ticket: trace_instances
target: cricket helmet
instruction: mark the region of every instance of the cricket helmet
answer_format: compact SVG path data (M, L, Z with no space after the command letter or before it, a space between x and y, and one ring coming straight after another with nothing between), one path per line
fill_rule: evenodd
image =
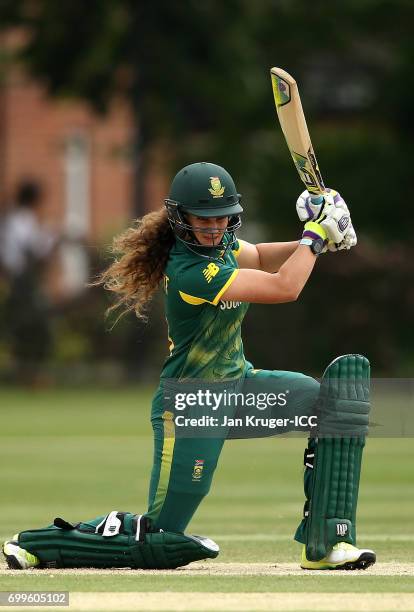
M230 174L223 167L207 162L198 162L186 166L179 171L174 178L171 185L169 196L165 201L170 224L177 238L190 247L197 247L197 254L201 254L200 249L214 249L223 252L223 247L227 250L236 240L235 232L241 225L240 213L244 212L240 204L241 196L237 192L235 184ZM186 217L186 212L201 217L229 217L228 226L219 244L209 247L201 246L193 232L193 228ZM215 228L197 228L197 232L215 234Z

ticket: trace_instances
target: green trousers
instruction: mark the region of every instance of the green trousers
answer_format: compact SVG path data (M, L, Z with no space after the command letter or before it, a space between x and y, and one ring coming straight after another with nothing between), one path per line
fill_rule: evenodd
M152 521L156 529L162 529L166 531L183 532L203 499L209 492L213 477L225 440L224 436L204 438L177 437L173 420L173 413L167 410L163 398L163 391L160 385L153 399L152 414L152 422L154 434L154 455L149 494L149 506L147 515ZM283 371L257 370L250 368L245 373L246 386L253 377L265 384L268 391L274 387L275 393L279 393L281 388L289 389L290 398L296 414L305 415L311 414L319 393L319 383L313 378L293 372ZM276 406L272 410L272 417L286 417L286 410ZM262 428L257 437L276 435L274 430L267 428Z

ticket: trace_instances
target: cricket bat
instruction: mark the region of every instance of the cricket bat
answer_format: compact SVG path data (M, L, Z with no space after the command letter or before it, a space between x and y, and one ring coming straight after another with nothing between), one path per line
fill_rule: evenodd
M297 84L293 77L281 68L273 67L270 72L275 103L278 117L286 142L299 175L311 195L313 204L322 204L325 191L325 187L312 146L301 102Z

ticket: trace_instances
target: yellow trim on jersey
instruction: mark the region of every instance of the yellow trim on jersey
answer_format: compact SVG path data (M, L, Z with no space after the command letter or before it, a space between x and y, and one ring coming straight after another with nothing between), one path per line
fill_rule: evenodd
M157 518L160 513L166 497L169 483L175 443L175 436L174 413L165 410L162 416L164 433L161 463L158 483L156 492L149 515L153 518Z
M237 258L242 248L242 246L244 242L243 240L238 239L239 247L237 250L234 250L232 251L236 258Z
M226 290L234 280L238 273L240 269L235 269L227 281L212 301L202 298L190 295L186 293L179 290L179 294L183 301L192 305L196 306L200 305L204 303L208 303L216 306L218 303L221 297Z
M221 297L226 290L232 283L234 281L240 270L237 267L232 273L231 275L225 284L221 289L214 299L211 303L214 305L217 305Z
M208 300L194 296L185 293L179 290L180 297L186 302L192 305L200 305L204 303L212 303L208 301Z
M175 345L170 335L168 335L169 349L169 351L170 355L171 355L175 347Z

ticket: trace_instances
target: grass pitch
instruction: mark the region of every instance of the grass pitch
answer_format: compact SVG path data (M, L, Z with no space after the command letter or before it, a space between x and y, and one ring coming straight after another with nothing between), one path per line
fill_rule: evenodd
M362 473L358 519L359 545L376 549L378 564L365 572L326 572L306 573L298 569L300 546L291 540L302 511L302 460L305 439L276 438L226 442L210 495L204 500L188 531L204 534L216 539L222 550L216 561L198 563L175 571L148 572L125 570L68 570L11 572L0 561L0 590L69 590L72 610L336 610L414 610L414 534L412 527L414 504L414 445L412 439L368 439ZM114 509L142 512L146 509L147 489L152 459L152 434L149 417L151 390L134 388L123 390L57 390L43 391L1 390L0 395L0 538L5 539L21 529L47 525L56 515L75 521L94 517Z

